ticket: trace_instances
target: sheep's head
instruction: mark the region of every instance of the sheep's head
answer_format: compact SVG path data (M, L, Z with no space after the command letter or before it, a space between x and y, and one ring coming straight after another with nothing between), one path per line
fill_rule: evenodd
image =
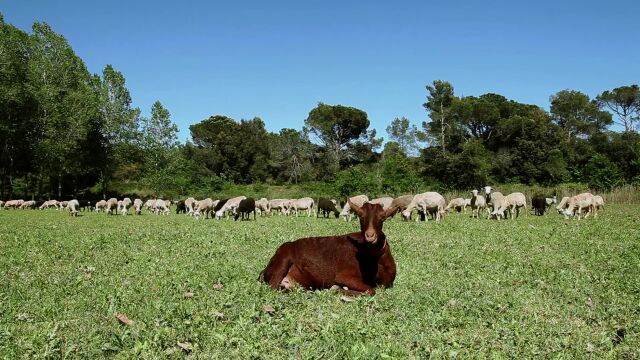
M375 244L379 239L383 239L384 235L382 231L383 222L397 211L397 207L392 207L386 210L379 204L374 204L366 203L360 207L353 203L349 200L348 204L353 211L358 215L360 221L361 233L365 241L370 244Z
M471 191L472 194L475 198L478 194L478 190L475 189Z
M491 193L493 190L494 189L490 186L485 186L484 189L485 194L487 194L487 195Z

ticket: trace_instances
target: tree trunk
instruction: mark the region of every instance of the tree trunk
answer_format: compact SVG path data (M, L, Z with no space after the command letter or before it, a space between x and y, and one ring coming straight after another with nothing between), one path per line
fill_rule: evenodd
M441 101L440 105L441 125L441 139L442 149L443 155L446 151L445 140L445 118L443 108L443 104Z
M60 171L58 174L58 198L61 199L62 199L62 175Z

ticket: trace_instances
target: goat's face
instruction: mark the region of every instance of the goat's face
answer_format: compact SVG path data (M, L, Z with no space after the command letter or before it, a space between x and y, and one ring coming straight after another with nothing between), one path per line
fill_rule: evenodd
M370 244L376 244L379 239L383 236L382 230L383 222L397 211L397 208L393 207L386 210L379 204L375 204L365 203L361 208L349 201L350 208L358 215L360 222L361 232L365 241Z

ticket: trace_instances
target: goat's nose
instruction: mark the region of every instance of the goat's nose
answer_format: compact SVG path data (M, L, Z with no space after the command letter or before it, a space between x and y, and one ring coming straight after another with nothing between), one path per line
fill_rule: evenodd
M367 241L375 241L376 239L376 235L375 231L369 231L365 232L365 237Z

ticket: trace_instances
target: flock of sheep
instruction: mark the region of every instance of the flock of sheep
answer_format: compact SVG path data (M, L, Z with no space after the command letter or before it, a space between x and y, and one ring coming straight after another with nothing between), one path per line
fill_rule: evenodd
M463 212L469 206L473 218L487 217L497 219L518 217L521 209L527 211L527 199L523 193L517 192L505 195L486 185L479 191L473 189L471 198L455 198L446 203L445 198L437 192L427 192L415 195L406 195L395 198L385 197L370 200L365 194L348 198L354 205L361 206L367 202L381 205L384 209L395 208L405 220L411 220L413 209L420 215L416 220L421 219L428 221L430 217L438 222L452 211ZM217 200L209 198L198 201L192 197L175 202L177 214L183 213L198 219L202 217L219 219L229 217L248 219L253 212L254 220L257 213L264 217L278 213L284 216L305 214L309 217L314 215L327 217L332 213L351 222L352 214L348 201L339 212L337 200L321 198L316 201L309 197L297 199L270 199L262 198L257 200L243 196ZM140 199L132 200L128 197L121 200L114 198L98 201L93 205L88 201L71 200L67 201L50 200L42 202L18 200L0 201L0 208L40 209L55 208L59 210L68 209L70 215L77 216L80 209L91 210L108 214L117 214L128 215L131 210L139 216L145 208L150 213L168 215L174 202L160 199L150 199L145 202ZM604 209L604 201L602 197L587 192L571 197L563 197L555 209L566 218L577 217L579 221L584 213L585 218L592 214L596 218L597 210ZM555 196L551 197L535 196L531 202L536 215L543 215L552 205L557 203Z

